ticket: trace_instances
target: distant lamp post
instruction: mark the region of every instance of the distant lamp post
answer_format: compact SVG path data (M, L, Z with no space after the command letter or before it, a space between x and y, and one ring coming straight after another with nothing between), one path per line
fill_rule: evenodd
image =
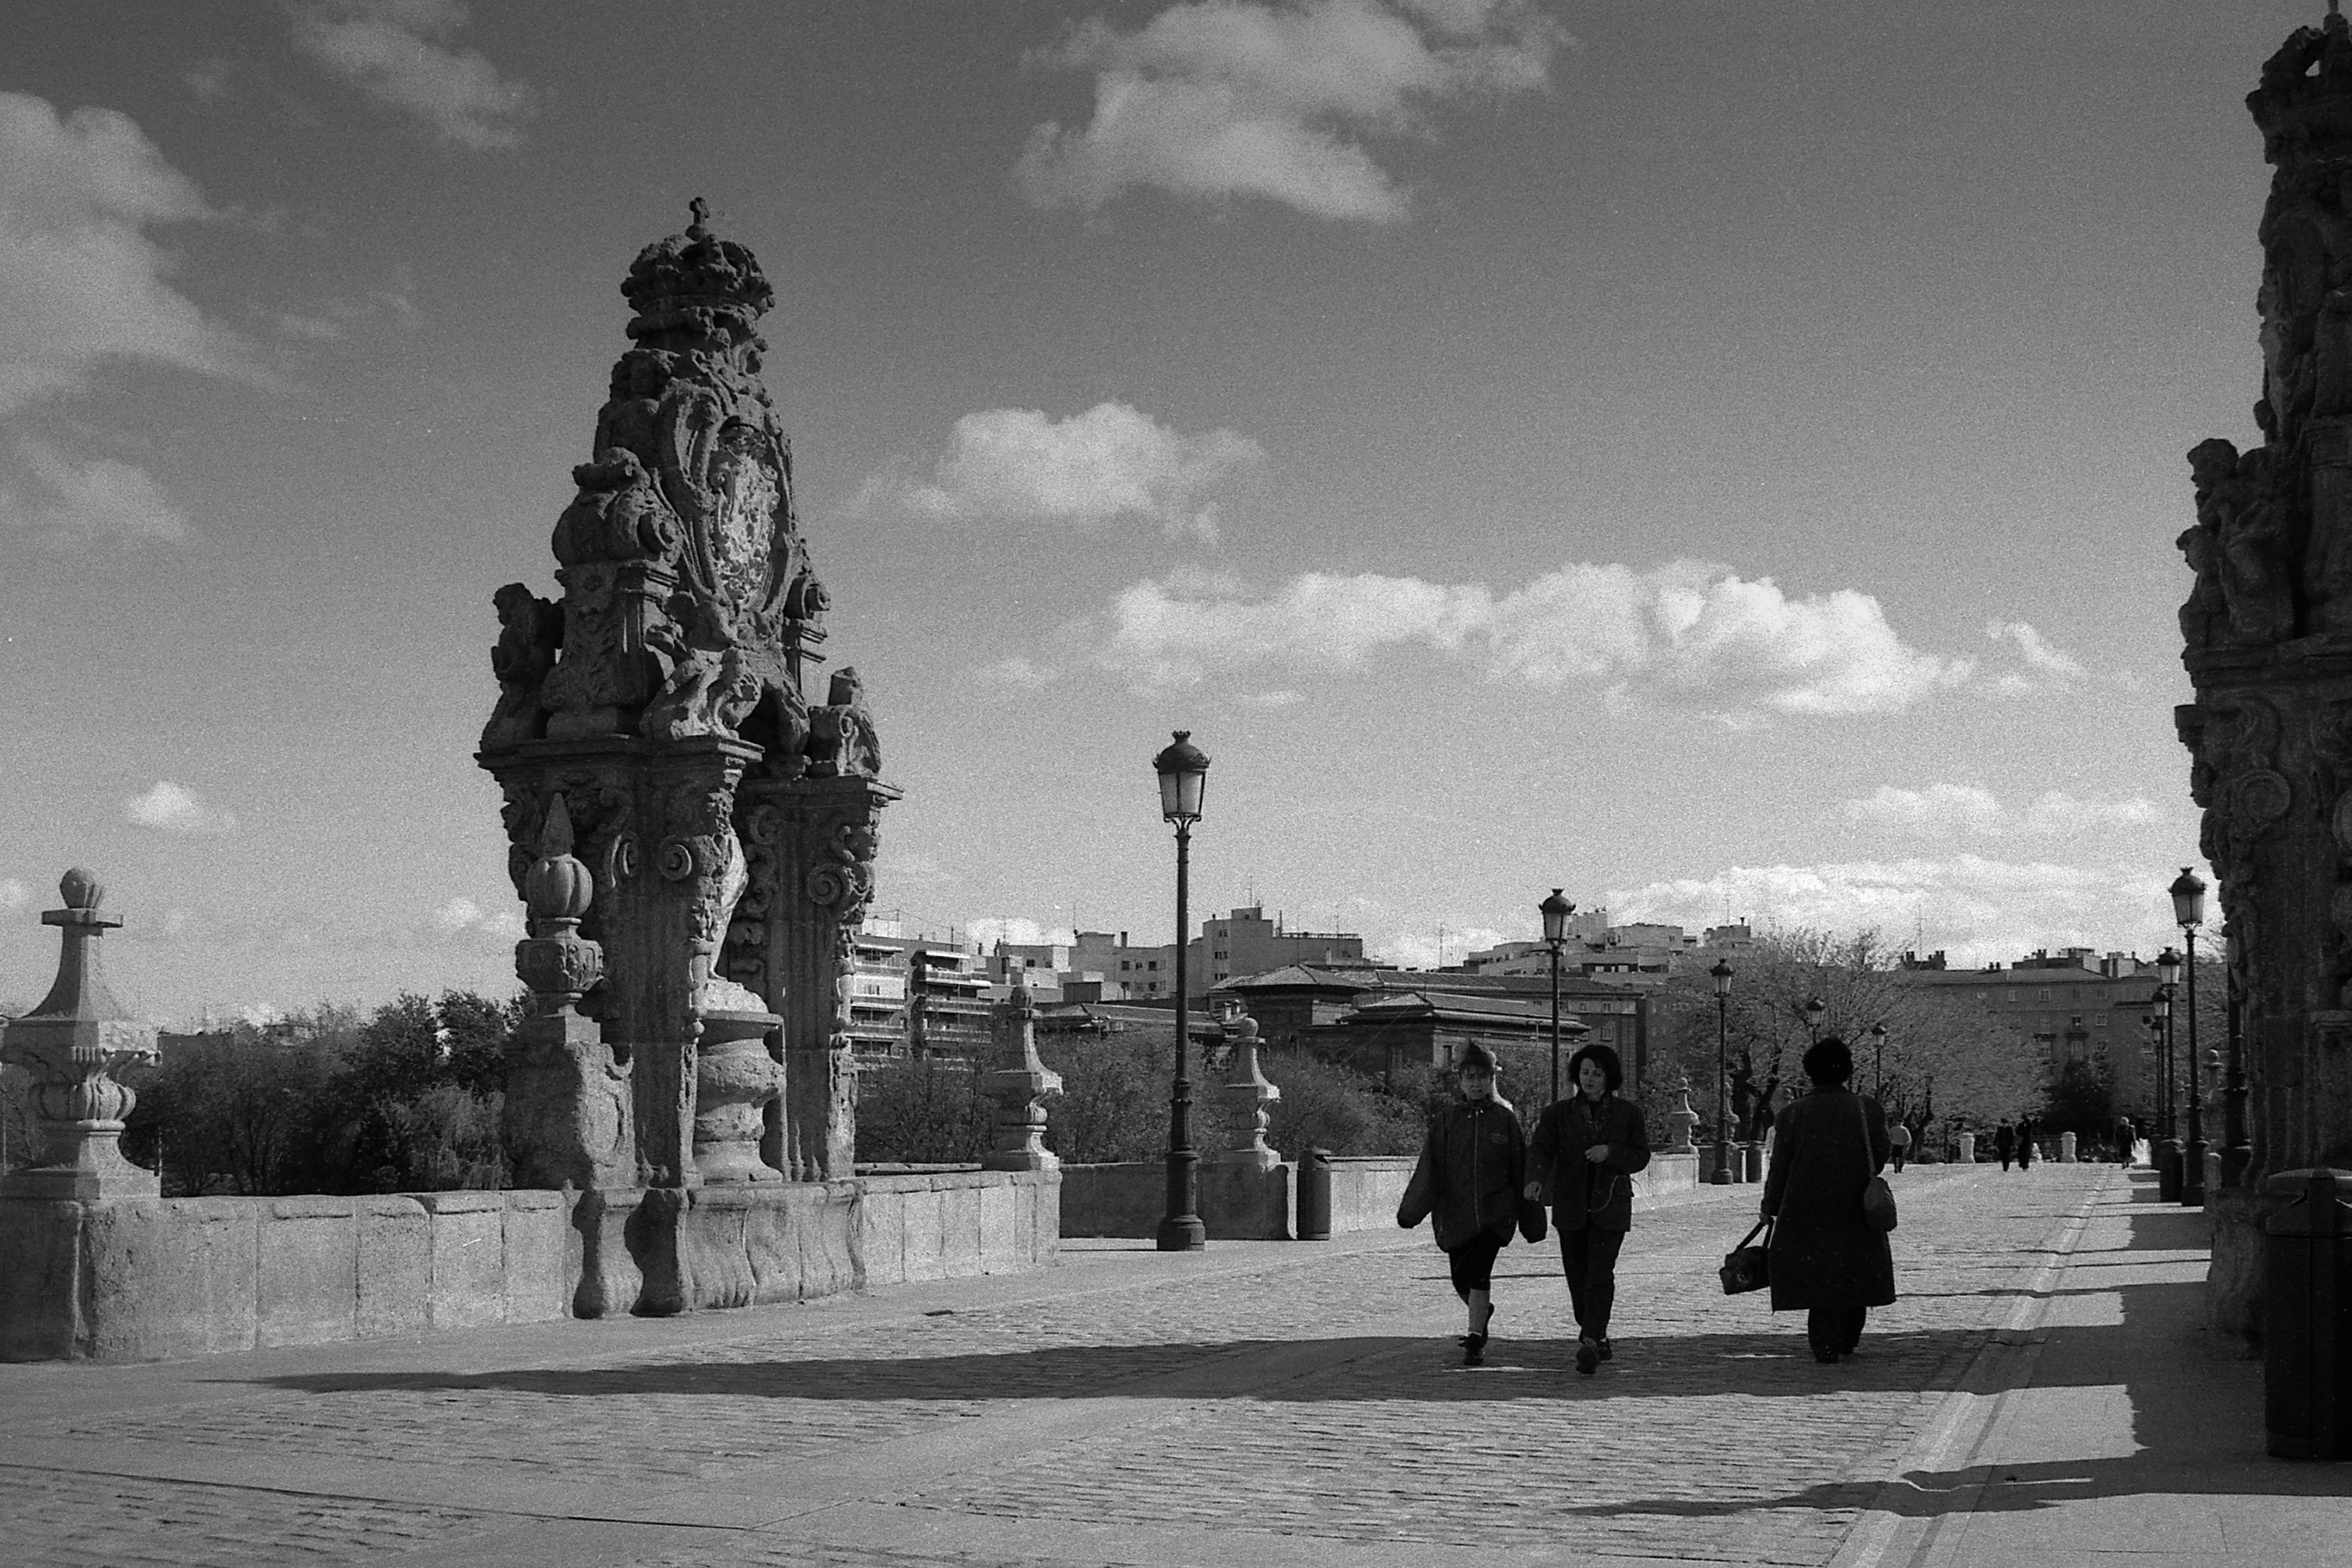
M1730 1151L1728 1119L1727 1042L1727 1005L1734 972L1727 959L1721 959L1709 970L1718 1011L1718 1038L1717 1131L1714 1148L1714 1165L1711 1184L1730 1184L1732 1180L1729 1169Z
M1175 826L1177 848L1175 963L1176 1030L1165 1214L1156 1233L1159 1251L1198 1250L1205 1247L1205 1227L1198 1214L1198 1153L1192 1145L1190 1121L1192 1095L1187 1067L1189 1049L1189 1000L1187 989L1189 847L1192 826L1200 819L1209 756L1191 743L1189 731L1176 731L1171 743L1154 757L1164 819Z
M1874 1053L1874 1097L1884 1102L1884 1077L1883 1056L1889 1032L1884 1021L1873 1025L1867 1032L1871 1038Z
M2184 1160L2180 1202L2187 1206L2202 1206L2205 1200L2205 1162L2209 1147L2202 1132L2201 1058L2198 1047L2197 984L2195 948L2197 930L2202 922L2207 885L2185 866L2168 889L2177 923L2182 928L2187 952L2189 1034L2188 1046L2189 1079L2188 1141Z
M2180 955L2169 946L2158 958L2160 983L2155 1002L2159 1033L2159 1121L2153 1155L2158 1177L2158 1194L2160 1201L2179 1201L2182 1180L2181 1145L2178 1138L2176 1123L2178 1084L2175 1064L2174 1001L2181 970Z
M1817 1043L1821 1037L1821 1024L1828 1006L1818 995L1813 995L1801 1005L1801 1013L1812 1042Z
M1560 1006L1559 994L1560 967L1568 919L1575 912L1575 903L1563 898L1563 889L1556 887L1549 897L1538 904L1544 940L1549 953L1550 990L1550 1055L1551 1099L1556 1102L1560 1097Z

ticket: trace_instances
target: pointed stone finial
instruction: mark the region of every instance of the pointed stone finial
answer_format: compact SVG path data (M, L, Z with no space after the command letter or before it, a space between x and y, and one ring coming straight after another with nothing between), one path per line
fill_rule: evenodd
M1233 1049L1234 1079L1223 1086L1222 1096L1231 1109L1234 1129L1234 1143L1216 1157L1223 1163L1249 1165L1264 1172L1280 1164L1280 1154L1265 1142L1272 1105L1282 1098L1280 1089L1264 1076L1259 1058L1258 1023L1247 1014L1237 1011L1223 1021L1224 1031Z
M75 1200L158 1195L156 1173L131 1163L120 1153L119 1140L137 1094L111 1076L129 1063L152 1063L157 1058L157 1028L128 1018L103 982L99 940L123 921L98 912L104 888L87 868L74 868L59 882L65 908L43 912L42 922L62 928L58 973L47 996L29 1013L0 1027L0 1059L31 1072L45 1149L35 1166L0 1176L0 1194Z
M1035 1047L1036 1010L1025 984L1025 972L1021 972L1006 1004L998 1010L994 1022L995 1067L982 1080L983 1093L994 1103L992 1149L982 1157L984 1170L1047 1171L1058 1168L1059 1158L1043 1144L1049 1120L1041 1100L1062 1089L1061 1077L1045 1065Z
M559 792L551 796L540 839L540 856L524 877L524 894L533 936L556 936L575 929L593 900L593 879L586 867L572 855L573 834L564 796Z
M86 913L96 910L103 900L104 889L94 874L85 868L76 867L65 873L58 885L62 901L68 909Z

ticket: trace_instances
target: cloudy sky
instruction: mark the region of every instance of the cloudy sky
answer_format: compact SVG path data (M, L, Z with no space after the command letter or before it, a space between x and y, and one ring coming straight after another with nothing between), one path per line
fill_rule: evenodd
M1976 961L2069 943L2152 952L2167 939L2162 888L2196 844L2173 707L2191 444L2251 437L2262 160L2242 101L2264 58L2318 1L1339 0L632 5L373 0L225 6L43 0L14 15L0 87L0 1004L39 996L55 949L37 918L68 864L95 868L129 925L110 945L118 990L151 1016L508 984L517 921L491 783L470 758L491 699L492 590L514 579L553 593L548 539L621 348L625 267L701 195L777 283L767 376L795 441L803 518L835 604L831 650L863 671L895 783L877 909L936 931L1172 930L1171 853L1148 764L1180 726L1215 758L1194 855L1195 913L1252 901L1416 963L1532 930L1550 886L1622 919L1872 927Z

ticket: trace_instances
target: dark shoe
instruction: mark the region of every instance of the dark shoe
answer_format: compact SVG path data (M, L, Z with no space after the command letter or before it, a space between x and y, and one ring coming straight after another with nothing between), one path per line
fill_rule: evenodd
M1595 1373L1601 1357L1599 1348L1594 1341L1580 1339L1574 1361L1580 1373L1590 1375Z
M1608 1362L1613 1359L1613 1344L1608 1338L1603 1337L1597 1341L1598 1359L1602 1362Z
M1484 1332L1465 1334L1459 1342L1464 1349L1464 1365L1473 1367L1483 1365L1483 1352L1488 1338Z
M1812 1352L1816 1362L1826 1364L1838 1363L1841 1352L1832 1348L1815 1346Z

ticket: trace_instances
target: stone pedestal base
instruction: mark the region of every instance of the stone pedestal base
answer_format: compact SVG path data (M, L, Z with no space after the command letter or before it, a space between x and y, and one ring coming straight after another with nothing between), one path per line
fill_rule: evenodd
M2248 1355L2258 1352L2262 1338L2264 1260L2263 1222L2290 1201L2241 1189L2209 1193L2205 1210L2211 1226L2211 1258L2206 1285L2206 1308L2210 1325L2217 1331L2238 1340Z

